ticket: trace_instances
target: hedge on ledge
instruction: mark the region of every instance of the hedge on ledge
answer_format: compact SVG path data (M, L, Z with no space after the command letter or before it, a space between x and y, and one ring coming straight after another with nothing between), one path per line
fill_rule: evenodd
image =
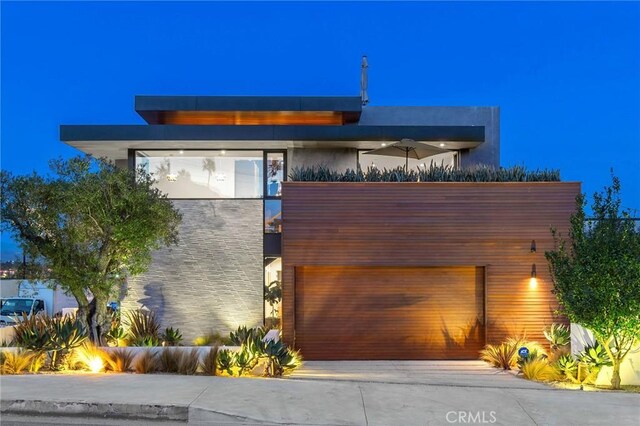
M560 181L560 172L556 170L527 170L522 166L515 166L508 168L496 168L489 166L478 166L470 168L459 169L446 165L433 165L429 168L405 171L403 167L388 170L369 167L366 171L348 169L343 173L332 170L325 166L303 167L294 167L289 176L290 180L302 182L556 182Z

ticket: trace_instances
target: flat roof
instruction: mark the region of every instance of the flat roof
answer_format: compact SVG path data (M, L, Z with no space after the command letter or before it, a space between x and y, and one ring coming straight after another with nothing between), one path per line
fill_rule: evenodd
M318 97L296 96L135 96L135 110L148 124L162 124L162 119L167 113L174 112L311 112L337 112L347 114L355 121L359 118L362 108L362 102L360 96L328 96Z

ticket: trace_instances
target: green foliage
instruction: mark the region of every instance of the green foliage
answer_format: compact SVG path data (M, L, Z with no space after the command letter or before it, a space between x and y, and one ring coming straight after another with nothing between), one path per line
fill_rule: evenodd
M217 363L219 370L223 371L230 375L233 375L233 368L235 365L235 357L234 353L227 349L223 349L218 351L217 356Z
M560 372L573 381L577 375L578 365L578 361L571 355L567 354L562 356L556 361L555 366Z
M439 166L432 163L430 168L406 171L402 166L391 170L385 169L369 168L365 171L361 170L348 170L344 173L340 173L323 166L303 167L294 167L290 174L290 180L306 182L553 182L560 181L559 170L541 170L529 171L520 165L509 168L498 168L482 165L470 168L460 169L444 165Z
M249 340L256 338L263 339L267 331L260 327L252 328L248 328L245 326L240 326L235 332L231 332L229 339L231 344L240 346L245 344Z
M551 348L555 350L561 347L569 345L571 340L570 331L568 327L562 324L553 323L549 328L545 328L543 332L546 338L550 344Z
M195 338L193 342L195 346L212 346L231 345L232 343L229 337L224 337L220 332L211 333Z
M578 355L578 359L582 362L590 366L597 367L599 368L603 366L612 366L612 361L604 347L604 346L597 342L593 345L589 345L584 348Z
M134 365L134 371L139 374L149 374L154 372L158 370L158 356L151 351L147 349L142 352L138 357Z
M614 175L612 185L600 193L594 194L592 206L593 218L586 221L586 198L581 194L577 199L577 211L571 217L568 239L563 237L557 230L551 230L555 240L555 249L546 253L552 275L555 293L561 305L563 313L573 322L590 329L602 344L613 364L612 385L614 389L620 388L619 366L640 337L640 232L631 219L632 211L621 209L620 181Z
M271 306L271 317L276 318L278 313L276 307L277 304L281 301L282 297L282 287L280 281L273 281L264 287L264 298L267 303Z
M108 334L107 332L106 338L108 343L113 346L126 346L127 342L128 335L124 328L120 326L112 327Z
M201 368L204 374L210 376L217 376L217 369L218 347L214 346L207 352L203 359L201 363Z
M181 216L169 199L153 186L155 180L141 168L135 171L119 168L111 162L86 156L63 160L53 160L50 165L53 175L43 176L35 173L25 176L16 176L4 171L0 173L0 189L2 230L10 232L23 249L28 258L41 260L44 269L57 279L63 289L75 297L79 305L78 315L93 340L101 344L104 336L110 330L111 320L105 304L117 293L126 278L146 271L151 261L152 251L163 246L176 243ZM91 307L86 291L94 296ZM90 315L91 308L95 310L95 315Z
M125 315L125 322L128 332L129 344L132 346L159 346L160 342L159 329L160 331L160 323L155 313L152 311L144 309L128 311Z
M51 362L50 368L54 370L58 369L61 358L65 356L73 349L80 346L87 338L87 334L83 325L75 316L65 316L57 318L49 317L45 315L33 315L29 318L24 314L22 320L18 321L14 329L14 336L13 345L21 347L41 354L46 352L50 354Z
M556 369L548 363L546 359L538 358L540 359L534 359L530 361L523 364L521 370L523 377L530 380L539 381L544 381L542 382L557 380L558 378L558 373Z
M162 341L168 346L179 346L183 338L181 333L179 329L175 329L171 327L167 327L162 335Z

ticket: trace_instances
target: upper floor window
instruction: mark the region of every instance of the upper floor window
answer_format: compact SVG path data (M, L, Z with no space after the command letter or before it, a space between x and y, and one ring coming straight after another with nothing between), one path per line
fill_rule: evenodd
M157 180L156 187L173 199L230 198L263 198L263 151L199 150L145 150L136 152L136 165L143 165L147 171Z

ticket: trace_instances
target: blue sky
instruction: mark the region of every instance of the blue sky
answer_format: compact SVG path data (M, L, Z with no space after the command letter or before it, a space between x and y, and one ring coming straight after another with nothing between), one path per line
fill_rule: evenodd
M135 94L214 95L358 95L360 56L369 55L369 93L372 105L499 105L501 109L501 161L503 165L523 164L530 168L560 168L563 179L583 181L583 190L589 194L609 183L611 167L623 182L623 205L640 210L640 3L415 3L222 3L114 2L15 3L1 2L1 167L15 173L45 171L50 158L78 153L58 140L58 124L142 124L132 107ZM3 235L1 248L5 259L13 256L15 245Z

